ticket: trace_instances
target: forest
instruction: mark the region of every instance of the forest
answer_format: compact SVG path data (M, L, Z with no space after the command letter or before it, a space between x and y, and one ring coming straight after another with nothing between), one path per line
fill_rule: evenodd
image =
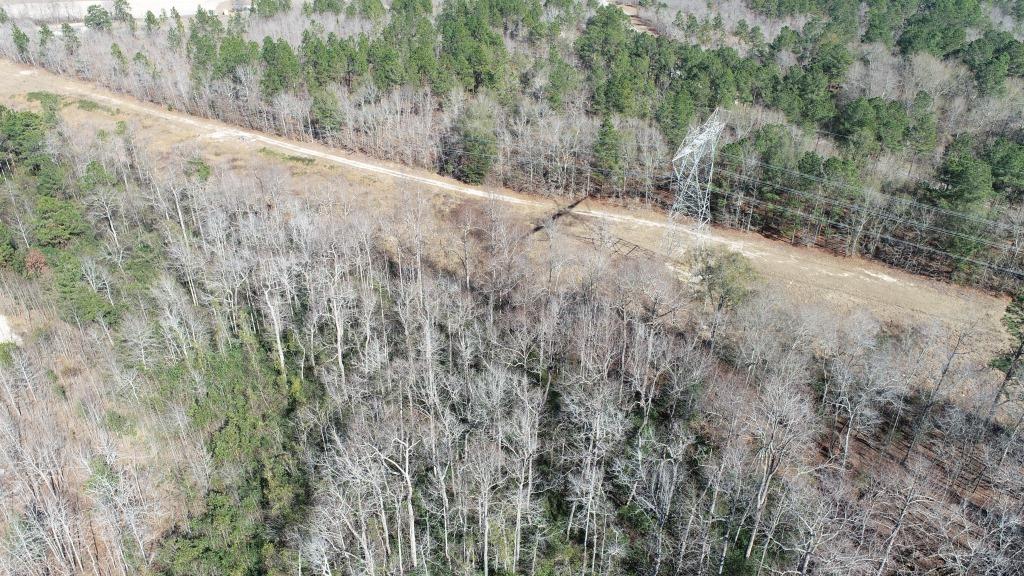
M709 249L693 253L694 285L663 268L598 252L530 248L524 224L487 205L437 214L414 190L401 212L370 215L325 193L292 196L286 171L217 169L197 154L183 154L175 164L156 163L123 121L109 131L83 132L61 121L62 97L34 92L32 110L0 109L3 196L0 202L0 307L25 322L22 341L0 347L0 574L105 574L901 574L922 569L951 574L1014 574L1024 568L1021 510L1024 464L1020 365L1024 351L1024 297L1011 302L1003 322L1013 341L993 359L978 353L983 334L927 322L894 326L863 312L851 315L800 305L766 289L742 255Z
M0 111L0 308L20 337L0 344L0 575L635 575L1008 575L1024 573L1024 295L1015 289L1023 169L1019 33L998 24L1023 20L1021 2L894 1L855 5L825 0L753 0L709 19L700 7L643 5L640 12L660 34L638 33L620 9L556 1L453 0L438 8L425 2L257 0L246 13L133 16L124 0L90 9L82 28L23 22L1 14L0 54L94 81L177 110L353 150L475 182L569 198L595 194L625 204L669 206L668 157L693 123L722 107L730 122L716 165L714 222L1010 293L1000 334L927 320L899 322L795 301L769 287L743 254L706 246L687 254L685 278L659 261L539 239L531 224L491 203L438 207L408 183L405 204L389 213L346 201L338 190L302 190L269 160L238 168L205 155L199 145L159 157L125 120L101 130L65 121L66 110L101 105L43 91Z
M841 254L871 257L910 271L997 290L1014 289L1024 273L1020 251L1024 170L1024 49L1020 1L900 0L859 3L825 0L725 2L718 10L686 0L640 4L638 9L658 34L637 31L618 7L586 5L570 0L458 0L436 6L423 0L401 0L384 7L378 0L316 0L293 6L289 0L256 0L251 10L224 17L201 9L188 19L173 11L136 20L124 0L109 10L98 5L88 12L84 30L6 20L0 54L94 81L177 110L340 147L482 183L548 195L595 195L665 207L673 205L670 156L691 125L720 108L730 121L715 180L714 222Z

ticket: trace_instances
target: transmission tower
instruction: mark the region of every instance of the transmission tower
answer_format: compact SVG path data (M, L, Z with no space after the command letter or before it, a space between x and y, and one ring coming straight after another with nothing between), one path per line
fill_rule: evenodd
M693 218L695 231L699 242L703 242L711 221L711 183L717 142L726 124L720 111L716 109L700 126L691 129L673 157L675 199L669 213L668 228L670 235L675 228L680 215Z

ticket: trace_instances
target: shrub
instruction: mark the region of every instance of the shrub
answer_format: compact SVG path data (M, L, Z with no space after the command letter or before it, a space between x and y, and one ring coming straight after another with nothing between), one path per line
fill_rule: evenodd
M622 142L622 137L609 118L605 117L602 121L594 146L592 154L592 166L594 173L594 179L598 188L607 188L619 185L623 177Z
M109 12L101 6L97 5L91 5L87 8L87 12L84 21L86 27L91 29L101 31L112 29L112 18Z
M15 257L14 233L4 223L0 222L0 267L9 267L13 266Z
M16 25L12 25L12 38L19 57L21 59L27 59L29 52L29 37Z
M38 277L47 271L47 261L45 255L38 248L31 248L25 256L24 265L26 274L33 277Z
M455 149L447 163L447 171L454 177L467 183L476 184L482 183L489 173L497 147L493 115L484 104L477 104L468 107L457 122Z
M81 212L72 202L47 196L42 196L36 204L36 222L34 232L36 239L42 246L61 247L69 243L73 238L83 235L89 228Z

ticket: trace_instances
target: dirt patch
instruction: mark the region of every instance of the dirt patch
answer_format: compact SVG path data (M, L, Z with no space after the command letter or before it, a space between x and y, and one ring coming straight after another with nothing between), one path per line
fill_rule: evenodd
M629 17L631 27L638 32L650 34L656 36L660 35L656 28L654 23L646 19L640 15L638 7L624 4L614 3Z
M11 325L6 316L0 314L0 344L5 344L12 343L16 345L20 345L22 341L19 335L15 333Z

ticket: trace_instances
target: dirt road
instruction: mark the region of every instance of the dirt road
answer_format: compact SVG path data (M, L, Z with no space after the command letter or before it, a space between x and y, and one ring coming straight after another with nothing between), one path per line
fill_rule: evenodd
M554 199L515 193L507 190L466 185L445 177L306 142L295 141L233 127L217 121L188 116L108 91L89 83L59 77L42 70L0 61L0 103L26 105L26 94L32 91L51 91L69 99L86 98L104 105L101 109L84 110L76 106L64 107L66 122L110 128L117 119L129 121L150 147L170 157L174 145L197 142L203 153L233 166L252 166L278 162L292 171L319 171L321 182L338 195L346 194L372 206L405 202L411 189L423 189L436 197L436 202L497 202L524 216L539 221L559 207ZM1006 300L979 291L922 278L859 258L843 258L815 249L799 248L742 232L716 229L704 240L746 254L769 285L779 288L800 305L825 307L845 313L867 308L883 320L900 323L938 320L946 325L973 329L986 335L986 349L999 347L1005 335L999 322ZM674 265L681 254L664 255L664 235L668 226L663 213L643 208L631 208L588 199L559 221L559 226L579 236L610 238L640 248L653 265ZM315 159L315 168L304 169L287 160L286 155ZM685 246L694 244L693 234L684 224L675 231ZM666 258L651 258L652 252ZM264 152L275 151L277 158Z

